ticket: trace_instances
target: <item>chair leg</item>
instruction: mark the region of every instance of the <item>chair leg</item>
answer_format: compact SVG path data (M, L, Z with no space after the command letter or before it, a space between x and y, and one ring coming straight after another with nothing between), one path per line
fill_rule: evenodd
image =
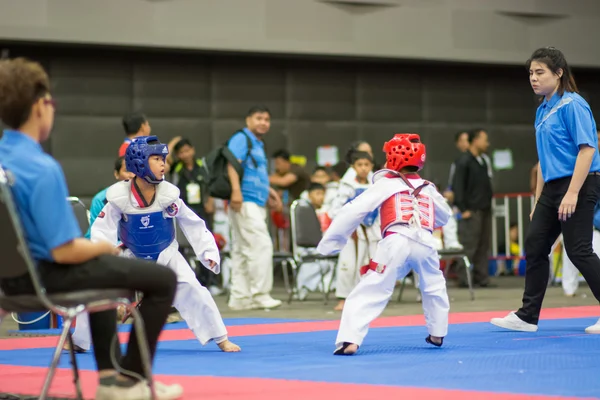
M77 398L79 400L83 400L83 397L80 384L78 367L75 354L75 350L71 331L70 333L70 329L67 337L69 344L70 349L69 351L71 363L73 371L73 382L75 387Z
M398 295L397 302L401 302L402 300L403 292L405 288L406 284L406 281L407 277L405 276L402 281L401 284L400 290Z
M290 257L289 262L290 264L292 269L291 280L291 284L292 290L290 294L290 296L287 303L291 303L292 299L293 299L294 291L299 294L300 293L297 282L297 279L299 268L301 268L301 264L296 263L296 260Z
M152 372L152 363L148 343L146 339L144 323L138 309L131 304L128 304L127 306L133 318L133 323L135 326L141 360L144 371L151 393L151 399L156 400L156 395Z
M70 332L70 328L72 324L72 319L66 318L64 322L62 331L57 345L54 352L51 364L45 379L43 386L42 391L40 395L39 400L46 400L50 387L52 381L67 337Z
M291 301L293 296L293 290L290 285L289 273L288 268L288 262L285 258L281 263L282 272L284 280L284 285L289 297L288 301L288 305Z
M472 281L471 270L471 264L467 256L463 256L463 260L465 265L466 271L467 280L470 294L471 302L475 299Z

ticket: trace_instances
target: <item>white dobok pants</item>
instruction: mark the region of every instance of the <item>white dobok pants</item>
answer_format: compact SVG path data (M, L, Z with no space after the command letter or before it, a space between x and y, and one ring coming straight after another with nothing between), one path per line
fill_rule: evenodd
M227 336L227 331L216 304L208 289L201 285L191 267L178 250L178 246L176 242L162 252L156 262L163 265L166 263L161 263L161 258L170 260L165 264L177 274L177 289L174 301L174 306L202 345L206 344L212 340L220 342ZM73 336L74 344L85 350L89 350L91 345L91 338L88 313L78 315L76 322L76 326ZM129 249L123 253L123 257L135 258Z
M420 276L420 287L422 294L422 305L429 334L433 336L442 337L447 336L448 326L449 302L446 289L446 281L439 267L439 258L435 249L413 240L399 233L394 233L380 241L373 261L386 266L382 273L370 270L363 276L346 300L336 341L336 347L340 346L345 342L353 343L360 346L368 332L369 324L382 313L394 291L396 280L404 278L412 268Z

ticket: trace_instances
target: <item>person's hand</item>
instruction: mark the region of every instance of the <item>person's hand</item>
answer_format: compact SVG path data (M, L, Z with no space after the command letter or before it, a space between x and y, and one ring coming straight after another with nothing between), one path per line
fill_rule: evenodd
M241 190L235 190L237 191L232 191L231 198L229 204L232 209L236 212L240 212L242 207L243 199L243 197L241 193Z
M578 194L571 192L567 192L564 196L559 207L558 213L558 217L560 221L565 221L572 216L575 212L577 202L578 198Z
M454 199L454 194L452 191L448 190L447 190L443 192L443 196L448 202L453 203Z
M100 254L119 255L120 251L121 251L119 247L116 247L112 244L108 242L104 241L100 241L95 244L97 245L100 251Z
M467 219L471 218L472 214L470 210L469 212L468 210L466 211L461 214L461 218L463 219Z
M529 217L530 217L530 220L531 222L535 211L535 208L537 203L538 202L534 203L532 210Z
M213 268L218 264L215 261L211 260L209 260L209 265L212 269Z

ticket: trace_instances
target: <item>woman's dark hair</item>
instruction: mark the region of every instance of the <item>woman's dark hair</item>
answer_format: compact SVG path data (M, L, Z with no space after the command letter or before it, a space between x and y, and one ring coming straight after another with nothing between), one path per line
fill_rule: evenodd
M553 47L546 47L544 48L537 49L526 63L526 68L528 72L533 61L544 63L554 74L558 75L560 70L562 69L562 76L560 76L559 86L557 92L562 96L565 91L570 92L579 92L572 73L564 55L561 51Z
M32 107L35 102L44 97L50 92L50 87L48 75L40 64L24 58L18 58L14 59L0 60L0 118L10 129L18 129L30 118Z

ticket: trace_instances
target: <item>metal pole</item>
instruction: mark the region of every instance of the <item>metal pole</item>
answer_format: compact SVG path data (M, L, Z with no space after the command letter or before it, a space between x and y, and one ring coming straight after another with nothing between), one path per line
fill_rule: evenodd
M520 194L517 198L517 202L518 224L518 241L520 252L520 256L523 256L524 252L523 241L523 200L521 195Z

